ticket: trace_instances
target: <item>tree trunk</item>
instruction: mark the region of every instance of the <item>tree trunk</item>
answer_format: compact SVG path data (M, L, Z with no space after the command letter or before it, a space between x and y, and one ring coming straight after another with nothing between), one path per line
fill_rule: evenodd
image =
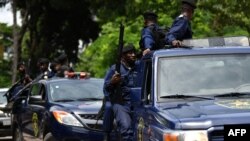
M17 70L18 58L19 57L18 52L18 36L17 21L17 16L16 1L14 0L11 1L12 6L13 18L13 58L12 62L13 60L12 69L12 84L15 83L17 74Z

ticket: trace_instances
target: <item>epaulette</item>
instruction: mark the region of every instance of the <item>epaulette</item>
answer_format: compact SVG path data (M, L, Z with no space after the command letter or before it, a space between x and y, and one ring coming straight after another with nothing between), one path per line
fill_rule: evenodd
M177 19L182 19L180 18L187 19L187 17L182 14L180 15L179 15Z

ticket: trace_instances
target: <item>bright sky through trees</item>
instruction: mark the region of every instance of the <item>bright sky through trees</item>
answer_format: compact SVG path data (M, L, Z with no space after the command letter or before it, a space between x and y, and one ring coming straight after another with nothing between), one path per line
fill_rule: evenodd
M0 9L0 23L7 23L9 27L10 26L13 24L13 16L11 10L11 5L9 4L8 3L5 7L1 8ZM21 19L18 17L20 17L20 13L18 11L17 15L18 19L17 20L18 25L21 25Z

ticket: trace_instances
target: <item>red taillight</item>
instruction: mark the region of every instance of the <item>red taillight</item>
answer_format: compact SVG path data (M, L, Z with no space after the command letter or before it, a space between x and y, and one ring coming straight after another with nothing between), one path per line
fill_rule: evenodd
M90 73L86 72L69 72L66 74L68 78L72 78L85 79L90 77Z

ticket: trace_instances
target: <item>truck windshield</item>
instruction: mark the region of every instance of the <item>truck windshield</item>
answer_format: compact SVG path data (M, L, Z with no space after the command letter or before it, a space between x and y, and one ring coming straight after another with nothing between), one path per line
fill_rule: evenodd
M81 101L85 101L102 100L103 98L103 92L102 90L104 81L102 80L67 80L65 81L61 81L55 82L50 84L49 90L49 94L52 100L52 101L59 102Z
M209 96L230 93L250 92L250 54L231 54L227 55L213 55L191 56L171 57L159 59L157 79L157 89L158 97L162 97L175 94L192 95L205 95Z

